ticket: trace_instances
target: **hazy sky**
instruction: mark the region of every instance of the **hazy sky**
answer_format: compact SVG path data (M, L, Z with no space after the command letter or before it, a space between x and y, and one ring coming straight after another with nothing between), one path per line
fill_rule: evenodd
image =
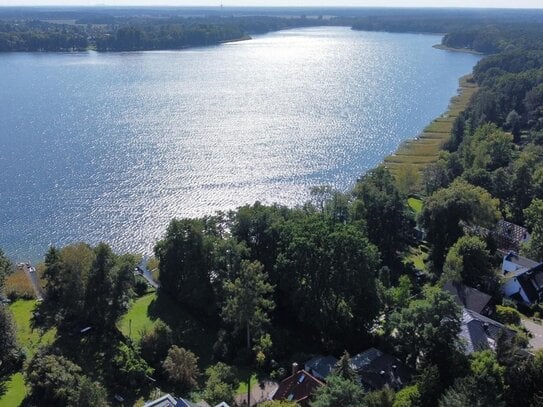
M543 8L543 0L222 0L224 6L337 6L357 6L361 7L368 6L373 7L377 6L404 7L482 7L505 8ZM203 6L217 6L221 4L221 0L0 0L0 6L29 5L84 5L88 6L97 4L116 5L152 5Z

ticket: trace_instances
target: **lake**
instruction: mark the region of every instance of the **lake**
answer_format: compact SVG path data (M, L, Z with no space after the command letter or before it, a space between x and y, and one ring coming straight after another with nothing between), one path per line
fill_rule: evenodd
M107 241L118 251L150 252L171 218L199 216L257 201L295 205L306 201L311 186L329 184L343 190L351 187L359 176L379 163L405 140L414 137L435 117L445 111L450 98L456 93L459 77L470 72L479 58L475 55L442 51L431 47L441 41L439 36L359 32L337 26L283 31L255 37L249 41L179 51L114 53L38 53L0 54L0 245L15 260L40 259L50 244L62 245L77 241Z

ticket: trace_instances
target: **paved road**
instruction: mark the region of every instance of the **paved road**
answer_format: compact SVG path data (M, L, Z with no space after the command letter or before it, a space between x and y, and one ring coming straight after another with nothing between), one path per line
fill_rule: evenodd
M543 349L543 325L536 323L529 319L522 319L524 326L531 332L533 336L530 340L530 344L534 350Z
M159 282L155 281L153 278L152 274L147 268L148 257L149 256L145 255L140 262L137 267L136 267L140 275L142 275L152 287L156 289L160 286Z

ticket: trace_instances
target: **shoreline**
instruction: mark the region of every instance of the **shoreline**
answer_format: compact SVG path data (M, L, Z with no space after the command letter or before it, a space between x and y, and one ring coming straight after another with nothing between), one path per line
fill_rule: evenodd
M236 39L226 40L220 41L219 44L224 44L240 42L252 40L253 39L250 35L246 35L244 36Z
M433 48L446 51L455 52L467 53L470 54L482 56L485 55L484 53L467 48L457 48L449 47L445 45L441 44L436 44L432 46L434 47Z
M382 165L389 169L392 174L396 176L400 170L415 170L419 175L428 166L437 162L445 144L450 138L453 125L455 120L468 106L471 99L478 90L477 84L473 82L472 73L459 78L459 87L456 95L451 98L448 108L445 112L428 124L419 135L400 144L394 153L384 158Z

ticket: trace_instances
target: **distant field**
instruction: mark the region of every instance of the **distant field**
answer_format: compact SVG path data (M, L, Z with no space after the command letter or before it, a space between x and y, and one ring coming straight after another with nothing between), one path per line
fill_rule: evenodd
M415 139L402 144L395 154L385 158L385 165L395 175L401 168L412 167L421 172L428 165L437 161L439 154L445 143L449 140L451 131L455 119L460 113L466 109L471 99L478 89L477 85L470 81L471 76L466 76L460 79L460 83L459 94L452 98L448 111L428 125L420 135Z

